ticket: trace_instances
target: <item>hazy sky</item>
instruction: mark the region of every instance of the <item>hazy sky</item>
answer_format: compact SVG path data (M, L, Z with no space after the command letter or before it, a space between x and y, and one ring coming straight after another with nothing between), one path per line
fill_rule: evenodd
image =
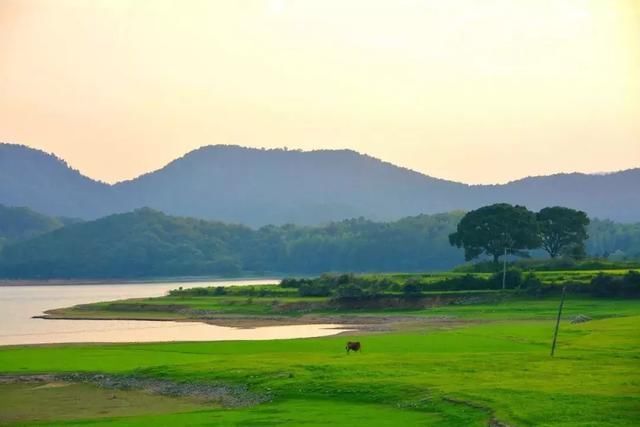
M0 141L20 143L57 153L87 175L107 181L122 180L156 168L192 149L206 144L236 144L259 147L320 148L351 148L438 177L474 183L502 182L523 176L566 171L598 172L640 166L640 0L218 0L0 0Z

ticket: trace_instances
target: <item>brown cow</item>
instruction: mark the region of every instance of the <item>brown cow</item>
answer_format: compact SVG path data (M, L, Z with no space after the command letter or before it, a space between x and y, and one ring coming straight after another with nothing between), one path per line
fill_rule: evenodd
M353 342L349 341L348 343L347 341L346 347L345 347L348 354L351 351L357 352L361 350L361 343L359 342Z

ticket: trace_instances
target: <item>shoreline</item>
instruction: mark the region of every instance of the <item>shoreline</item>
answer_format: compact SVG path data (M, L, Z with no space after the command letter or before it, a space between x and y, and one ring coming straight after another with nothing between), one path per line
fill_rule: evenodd
M141 316L137 317L117 316L71 316L46 312L42 315L32 316L35 318L49 320L83 320L87 321L96 320L107 321L111 320L122 321L148 321L202 323L216 326L231 327L241 329L252 329L264 327L333 324L348 328L353 332L363 333L386 332L401 330L408 330L427 327L434 328L460 326L464 324L475 323L467 320L449 316L428 317L418 316L395 316L366 314L360 315L347 314L341 315L304 315L297 317L281 316L220 316L201 318L171 317L147 317ZM344 331L335 335L342 335Z

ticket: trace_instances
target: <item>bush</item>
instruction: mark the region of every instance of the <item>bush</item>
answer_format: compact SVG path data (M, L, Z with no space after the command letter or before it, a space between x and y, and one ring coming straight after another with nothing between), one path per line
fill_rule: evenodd
M593 278L590 284L592 294L596 296L602 297L606 297L615 296L618 294L618 281L612 276L601 273Z
M509 269L506 271L505 284L506 289L513 289L520 288L522 284L522 272L518 269ZM491 276L492 288L495 289L501 289L503 281L503 272L496 272Z
M329 286L324 284L309 284L305 283L298 288L298 294L302 297L325 297L330 295L331 291Z
M371 283L367 283L366 287L364 288L366 291L366 296L369 297L373 298L378 297L384 294L384 289L380 286L378 282L373 282Z
M305 284L309 284L313 282L313 280L309 279L308 279L283 278L285 279L282 279L279 286L285 288L299 288Z
M534 273L530 272L524 278L522 282L520 287L525 290L527 294L535 296L539 296L542 292L543 286L542 282Z
M351 273L347 274L342 274L338 276L335 280L335 284L339 285L343 285L347 284L352 283L355 281L355 276Z
M285 278L283 279L282 279L279 285L280 287L287 288L299 288L300 284L298 280L294 278Z
M445 279L428 285L428 290L441 291L475 290L492 289L492 282L489 280L469 274Z
M640 272L634 271L630 271L622 278L622 285L621 290L623 296L631 296L635 297L640 296Z
M421 289L422 291L420 284L415 281L408 281L403 287L402 289L404 296L409 297L416 297L421 295Z
M335 294L336 298L341 299L359 299L364 297L365 293L361 287L353 284L349 284L342 286L338 287Z
M170 290L169 293L170 296L205 296L209 294L209 288L199 287L187 289L180 288L178 289Z
M377 284L378 287L384 291L385 290L394 290L392 289L396 284L397 286L397 283L385 277L378 279Z
M599 297L636 297L640 296L640 273L634 271L630 271L623 276L614 276L601 273L592 279L589 287L592 294Z

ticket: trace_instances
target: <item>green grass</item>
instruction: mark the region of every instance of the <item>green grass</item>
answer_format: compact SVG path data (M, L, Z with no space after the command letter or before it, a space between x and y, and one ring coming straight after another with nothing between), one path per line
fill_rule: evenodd
M157 415L123 415L87 414L81 425L354 425L397 425L486 426L491 416L511 424L527 426L633 426L640 421L640 300L570 299L566 303L566 315L561 325L556 358L548 357L557 299L510 301L496 305L447 306L416 315L443 315L466 319L464 326L443 330L424 329L383 334L275 341L93 345L71 345L0 348L0 372L12 373L100 372L141 376L177 381L236 384L246 385L251 391L272 396L273 401L248 408L208 408ZM346 355L343 342L355 339L363 343L363 353ZM566 319L577 313L591 316L596 320L571 325ZM0 390L0 402L7 401Z

